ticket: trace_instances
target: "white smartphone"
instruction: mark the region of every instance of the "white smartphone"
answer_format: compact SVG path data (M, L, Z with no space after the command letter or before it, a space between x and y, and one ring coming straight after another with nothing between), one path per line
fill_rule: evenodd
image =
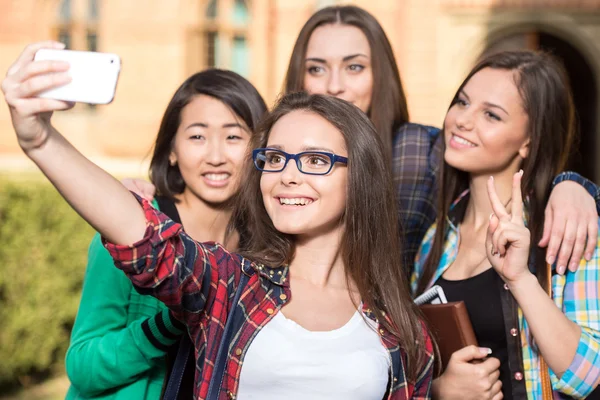
M95 104L108 104L114 99L121 63L119 56L115 54L83 51L42 49L36 52L34 60L56 60L69 62L70 66L68 72L73 80L66 85L43 92L38 97L48 98L67 101Z

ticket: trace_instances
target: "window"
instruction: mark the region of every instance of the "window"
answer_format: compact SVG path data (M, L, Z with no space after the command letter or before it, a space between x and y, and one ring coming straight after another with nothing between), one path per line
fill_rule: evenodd
M248 30L249 19L248 0L209 0L206 4L201 22L202 26L198 31L202 36L202 58L200 66L191 66L192 71L199 68L213 67L230 69L244 76L249 76L249 65ZM192 52L198 49L192 46Z
M100 0L61 0L58 10L58 17L54 35L57 40L65 44L67 49L76 50L98 51L98 41L97 24L99 16L99 12ZM95 105L87 105L87 109L95 109Z
M61 0L58 11L58 16L55 37L60 41L64 43L68 49L81 50L98 51L97 23L99 16L99 0ZM77 10L84 10L83 16L78 14Z

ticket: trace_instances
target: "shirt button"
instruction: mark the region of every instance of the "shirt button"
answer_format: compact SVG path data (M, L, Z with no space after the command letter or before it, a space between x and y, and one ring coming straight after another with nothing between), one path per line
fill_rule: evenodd
M235 353L238 357L239 356L242 354L242 350L238 348L239 349L236 349Z
M516 337L518 333L517 329L516 328L512 328L510 331L510 334L514 337Z
M514 374L514 379L518 381L521 381L523 378L523 374L520 372L518 372Z
M505 283L503 287L504 287L505 290L509 290L509 288L507 284Z
M232 392L228 391L227 393L230 399L235 399L235 396Z
M380 329L379 331L381 335L385 335L383 334L385 333L383 329Z
M274 312L275 311L271 308L269 308L266 310L269 315L272 315Z
M287 295L286 294L282 294L279 296L281 300L285 300L287 299Z

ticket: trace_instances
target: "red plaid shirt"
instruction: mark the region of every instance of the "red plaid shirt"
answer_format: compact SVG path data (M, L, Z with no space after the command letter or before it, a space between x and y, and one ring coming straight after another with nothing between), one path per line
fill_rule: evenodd
M232 341L229 346L228 360L219 393L219 399L234 399L238 389L240 375L244 357L257 334L291 298L287 266L274 269L255 264L235 253L230 253L219 244L194 242L182 229L181 225L177 224L143 200L142 204L147 220L147 228L143 239L131 246L116 245L104 242L115 261L115 265L126 273L139 292L151 295L164 302L173 312L175 316L186 324L196 351L195 398L202 399L206 397L224 327L230 308L235 305ZM433 368L433 349L428 334L424 349L428 361L415 382L408 382L404 370L406 358L396 339L384 329L379 329L381 340L389 353L392 367L390 371L391 388L388 399L429 399ZM242 272L250 276L238 304L231 304ZM375 320L375 316L365 304L362 310L368 318Z

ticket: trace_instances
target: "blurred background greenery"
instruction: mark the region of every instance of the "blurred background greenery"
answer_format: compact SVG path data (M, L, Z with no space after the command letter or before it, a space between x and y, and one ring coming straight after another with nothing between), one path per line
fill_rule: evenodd
M94 232L92 228L75 213L52 186L37 175L25 175L10 178L0 175L0 261L2 265L0 277L0 371L0 393L10 393L19 387L27 387L56 374L62 374L64 370L64 357L77 310L85 268L87 248ZM31 393L25 398L36 398L35 393Z

